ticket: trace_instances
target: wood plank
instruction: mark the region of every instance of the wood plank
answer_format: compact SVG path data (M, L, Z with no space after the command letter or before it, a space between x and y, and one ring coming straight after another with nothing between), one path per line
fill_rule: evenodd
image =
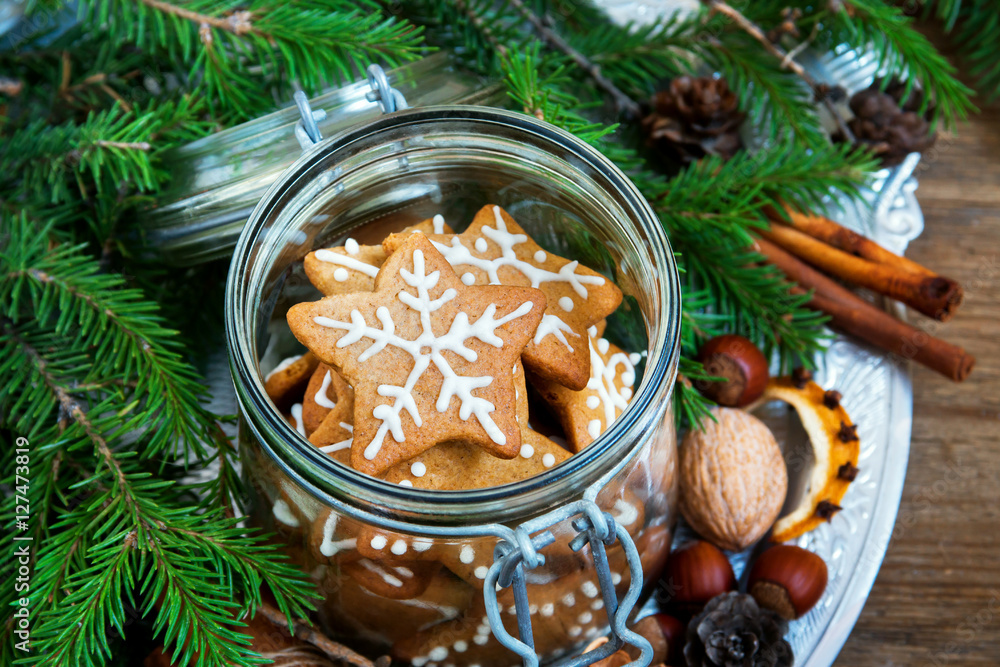
M925 214L926 232L912 244L907 255L966 286L966 301L953 321L939 327L936 334L966 348L978 358L977 366L965 384L953 384L920 367L914 367L914 422L910 463L896 530L869 601L835 665L849 667L934 666L995 666L1000 664L1000 297L1000 104L993 104L960 128L957 136L945 137L921 165L917 195Z

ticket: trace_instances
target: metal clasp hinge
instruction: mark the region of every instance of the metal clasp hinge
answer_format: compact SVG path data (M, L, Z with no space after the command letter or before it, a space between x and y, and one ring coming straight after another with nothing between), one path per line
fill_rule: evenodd
M608 642L575 658L560 662L562 667L585 667L611 655L627 643L639 649L642 655L628 667L647 667L652 660L653 649L646 639L627 628L626 624L641 592L643 576L638 552L628 532L591 500L580 500L525 523L515 529L513 540L501 540L495 548L494 561L484 581L485 611L493 634L500 643L520 656L525 667L537 667L539 662L535 649L524 572L544 564L546 558L538 552L556 540L548 528L572 518L572 526L579 532L570 543L571 550L578 551L590 544L601 593L611 626L611 635ZM622 544L629 567L630 581L628 590L619 604L605 548L617 540ZM508 634L502 621L496 592L511 585L513 589L519 639Z
M386 74L382 67L376 64L370 64L366 70L368 84L371 89L364 95L369 102L377 102L383 114L409 108L407 102L402 93L390 85ZM293 96L301 117L295 126L294 131L296 137L304 151L321 141L323 137L317 123L328 117L324 109L313 110L304 91L298 89Z

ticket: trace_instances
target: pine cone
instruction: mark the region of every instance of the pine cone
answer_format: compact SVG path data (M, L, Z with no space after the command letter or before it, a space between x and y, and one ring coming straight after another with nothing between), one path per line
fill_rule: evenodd
M782 638L788 626L779 616L768 610L760 608L751 596L734 592L719 595L712 599L701 613L693 618L688 626L686 644L684 654L688 667L791 667L794 662L794 657L789 643Z
M880 160L884 167L898 165L909 153L926 151L933 145L937 134L931 132L927 118L917 112L921 103L919 93L911 93L906 100L902 100L906 84L896 81L891 82L883 93L880 89L881 81L876 81L872 86L855 94L850 101L850 108L856 116L847 123L858 144L868 147Z
M743 146L738 131L746 115L738 109L738 98L729 88L725 80L708 77L695 78L684 76L673 79L668 89L657 92L652 99L653 110L642 122L649 144L659 149L668 160L690 162L708 155L717 155L727 160Z

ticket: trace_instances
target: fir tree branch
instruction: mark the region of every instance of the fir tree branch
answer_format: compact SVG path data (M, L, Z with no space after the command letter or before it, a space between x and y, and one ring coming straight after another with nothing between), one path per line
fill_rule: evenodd
M996 57L996 46L1000 41L1000 17L992 0L938 0L925 3L925 16L933 16L944 23L944 29L951 35L951 41L958 49L962 57L968 64L968 73L976 77L978 86L987 101L994 101L1000 94L1000 61Z
M211 16L159 0L139 0L142 4L168 15L172 15L194 23L200 27L207 26L230 32L235 35L241 35L256 31L251 23L252 13L245 11L234 11L223 17Z
M805 82L813 92L817 100L821 101L837 124L838 129L849 142L854 143L854 137L841 114L829 98L827 90L823 87L796 61L792 55L770 40L759 27L747 18L741 12L722 0L702 0L711 10L729 18L737 26L761 45L764 50L779 60L781 69L788 69Z
M531 24L540 37L550 45L565 54L594 81L597 86L611 96L613 102L617 110L624 113L627 118L637 118L641 112L638 104L622 91L609 79L602 74L600 68L573 47L557 33L550 28L542 18L535 13L521 0L508 0Z
M163 327L155 305L146 301L137 289L124 289L122 277L100 273L98 264L81 254L82 248L63 245L49 250L47 243L51 226L34 229L25 216L4 218L11 242L7 251L0 253L0 265L4 278L0 282L0 295L7 306L5 315L15 322L27 312L40 322L52 322L56 335L77 335L76 349L86 351L92 357L86 380L116 376L127 382L135 381L134 397L155 396L148 404L146 431L152 435L145 456L152 456L168 448L191 452L202 458L206 457L202 441L211 440L216 418L202 406L204 391L193 368L183 360L175 340L176 332Z
M904 14L903 9L878 0L844 0L840 7L829 14L835 29L829 32L834 39L842 39L872 47L881 66L900 78L906 73L904 95L909 95L910 90L919 83L926 92L920 112L922 113L934 105L935 118L941 117L949 127L965 118L969 112L975 110L970 97L973 91L957 79L955 67L919 32L913 28L911 18ZM890 77L884 77L884 84L888 84Z
M461 14L465 16L471 26L475 28L493 48L498 56L506 56L508 51L506 46L502 43L490 25L473 7L467 0L452 0L455 7Z

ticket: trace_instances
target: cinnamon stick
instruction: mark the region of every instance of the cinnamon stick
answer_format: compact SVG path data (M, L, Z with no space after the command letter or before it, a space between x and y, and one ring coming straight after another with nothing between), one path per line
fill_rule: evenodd
M776 224L765 230L758 230L759 234L808 263L836 277L858 286L865 287L900 301L920 312L939 321L946 321L952 317L963 296L962 288L955 281L929 273L917 273L899 268L898 264L883 264L856 256L827 244L793 227Z
M974 366L975 359L961 348L934 337L893 317L886 312L865 301L842 286L768 240L760 238L753 247L802 288L815 290L809 302L810 306L831 316L831 325L902 358L911 359L958 382L965 381Z
M788 208L784 209L785 217L768 205L765 211L771 221L790 226L827 244L858 257L920 275L936 276L937 274L922 265L907 258L891 252L874 241L823 216L806 214Z

